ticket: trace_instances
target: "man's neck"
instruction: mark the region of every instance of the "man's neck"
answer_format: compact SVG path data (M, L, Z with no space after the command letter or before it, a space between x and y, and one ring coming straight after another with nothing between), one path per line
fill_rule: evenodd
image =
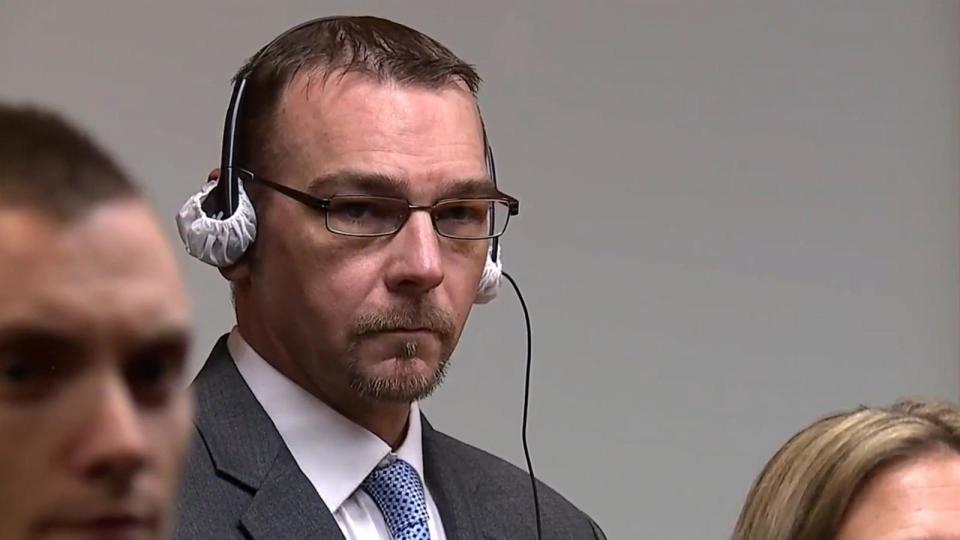
M329 380L330 384L321 384L328 381L318 381L308 375L301 366L286 354L285 349L267 333L238 321L238 327L241 337L261 358L284 376L345 417L376 435L395 450L403 443L406 435L411 405L407 403L398 403L373 400L361 397L348 387L338 390L335 380Z
M395 451L402 445L406 437L409 422L410 410L410 404L358 403L350 407L343 407L325 400L324 401L342 415L376 435L387 443Z

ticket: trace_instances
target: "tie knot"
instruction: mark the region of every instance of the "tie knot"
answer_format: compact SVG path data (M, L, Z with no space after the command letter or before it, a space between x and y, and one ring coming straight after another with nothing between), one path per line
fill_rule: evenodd
M396 459L388 465L374 469L363 482L362 488L373 500L380 510L393 538L397 540L429 540L428 517L423 486L418 473L412 465L400 459Z

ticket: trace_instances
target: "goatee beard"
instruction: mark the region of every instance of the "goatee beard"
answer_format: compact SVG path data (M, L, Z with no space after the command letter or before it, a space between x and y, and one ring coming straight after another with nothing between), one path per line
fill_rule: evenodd
M449 313L434 306L422 304L402 306L383 312L362 315L353 325L351 351L356 349L365 337L376 333L415 328L425 330L434 334L441 344L441 352L435 368L427 375L417 371L412 363L416 361L427 362L422 358L418 358L419 347L416 341L405 341L395 353L396 367L393 373L387 376L374 376L364 370L364 364L352 356L347 368L351 387L359 396L379 401L407 403L424 399L430 395L440 386L447 372L448 361L455 345L456 327Z

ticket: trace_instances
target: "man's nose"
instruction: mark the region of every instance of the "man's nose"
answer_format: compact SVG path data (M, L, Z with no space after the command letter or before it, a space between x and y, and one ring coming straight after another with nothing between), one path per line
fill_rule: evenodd
M80 430L71 449L70 458L71 465L76 472L89 479L104 480L113 483L127 483L147 462L148 443L137 403L121 377L112 375L98 385L88 418L80 424Z
M393 292L407 296L419 296L437 287L444 280L444 273L440 240L434 226L429 212L416 211L411 213L406 223L391 241L391 247L394 251L386 277L386 286Z

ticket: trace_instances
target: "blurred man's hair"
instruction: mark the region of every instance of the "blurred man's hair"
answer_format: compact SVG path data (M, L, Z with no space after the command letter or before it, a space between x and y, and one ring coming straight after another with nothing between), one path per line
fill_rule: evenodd
M38 211L59 220L69 221L80 217L97 205L116 199L139 196L139 191L109 155L86 134L58 114L32 106L16 106L0 103L0 208L25 208Z
M275 112L281 95L299 73L317 75L320 80L351 74L362 74L383 82L431 88L438 88L461 83L475 96L481 80L473 66L465 62L436 40L420 32L395 22L370 16L352 17L345 16L321 20L292 32L248 60L234 78L247 77L247 82L240 119L242 166L249 168L255 173L269 176L273 165L281 159L273 143L280 135L275 128Z
M950 403L906 400L884 408L861 408L821 419L796 434L770 460L751 488L735 529L734 540L817 540L835 538L851 501L868 480L884 469L907 460L938 452L960 454L960 408Z

